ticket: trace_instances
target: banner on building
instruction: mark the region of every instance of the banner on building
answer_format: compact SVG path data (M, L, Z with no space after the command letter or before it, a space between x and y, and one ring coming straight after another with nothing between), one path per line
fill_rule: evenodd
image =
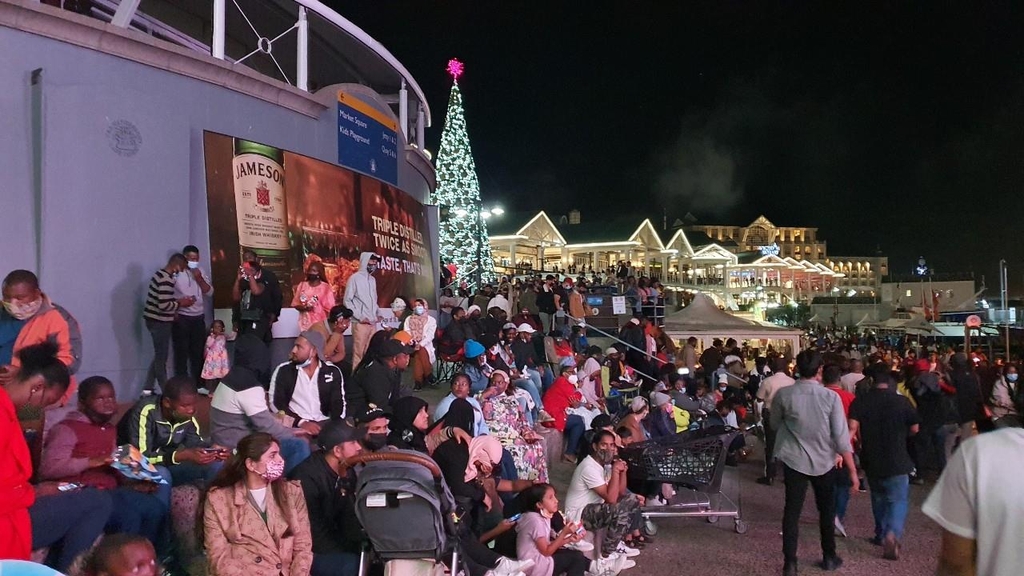
M393 185L397 185L398 177L398 147L397 124L390 117L354 95L343 91L339 91L337 111L338 129L338 164L357 170Z
M408 301L421 297L434 307L436 278L431 248L427 207L395 187L368 176L315 159L254 142L205 131L204 146L210 238L210 258L215 291L215 308L232 307L232 287L238 276L242 250L252 249L261 257L264 267L273 271L281 281L285 308L292 303L293 290L305 277L305 269L314 261L322 262L338 303L342 302L347 281L358 269L361 252L373 252L383 257L376 278L379 306L386 309L397 296Z

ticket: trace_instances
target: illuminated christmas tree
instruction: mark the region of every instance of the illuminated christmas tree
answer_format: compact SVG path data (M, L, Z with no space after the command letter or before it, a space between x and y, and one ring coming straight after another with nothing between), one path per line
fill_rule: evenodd
M489 243L486 222L481 216L482 207L479 182L471 150L458 79L464 71L464 65L459 61L454 59L448 62L447 70L453 81L440 148L436 161L437 187L433 196L433 202L440 207L441 219L439 235L442 261L456 263L459 280L475 281L478 259L481 265L480 276L485 283L494 280L493 264Z

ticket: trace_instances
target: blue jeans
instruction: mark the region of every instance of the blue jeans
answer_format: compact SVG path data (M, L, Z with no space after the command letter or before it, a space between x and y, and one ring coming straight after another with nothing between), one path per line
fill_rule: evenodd
M568 456L575 456L578 452L580 441L583 436L586 429L583 418L578 415L574 414L568 416L565 424L564 435L566 441L565 454Z
M295 467L307 458L311 453L311 449L308 440L300 437L283 440L279 442L281 456L285 461L285 476Z
M76 557L90 549L95 541L103 532L113 509L110 491L86 488L81 490L39 497L28 510L31 520L33 549L51 547L44 564L62 573L67 573Z
M156 546L163 544L159 542L163 525L169 511L155 494L147 494L125 487L120 487L109 491L113 506L112 511L106 526L106 533L125 533L138 534L147 538Z
M540 394L540 390L530 378L522 378L515 381L514 383L517 387L526 391L530 395L534 402L536 408L532 411L535 419L538 412L543 406L543 402Z
M868 478L870 490L872 509L875 521L875 536L880 539L885 538L890 532L894 534L897 540L902 539L909 501L909 474L880 478Z
M542 378L539 372L535 369L527 368L521 373L530 380L536 388L538 390L545 390L542 382Z
M162 485L158 485L156 495L168 510L170 509L172 487L190 484L200 484L207 487L223 466L223 461L215 461L205 466L190 462L184 462L167 466L159 465L155 467L167 483Z
M312 566L310 572L311 576L357 576L359 570L360 560L360 555L355 553L337 552L339 553L320 554L314 553Z
M850 489L852 485L849 475L845 469L839 469L834 473L836 474L835 495L835 516L841 520L844 520L850 498Z

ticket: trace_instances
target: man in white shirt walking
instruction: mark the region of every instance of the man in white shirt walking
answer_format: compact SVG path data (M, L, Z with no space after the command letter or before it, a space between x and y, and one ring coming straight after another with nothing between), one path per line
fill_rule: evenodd
M788 373L788 361L783 357L777 357L772 360L771 368L774 373L763 380L757 392L757 399L764 403L762 410L762 422L765 434L765 462L764 475L756 480L760 484L772 486L777 470L774 454L776 435L776 431L771 424L771 410L772 400L779 390L792 385L796 382Z

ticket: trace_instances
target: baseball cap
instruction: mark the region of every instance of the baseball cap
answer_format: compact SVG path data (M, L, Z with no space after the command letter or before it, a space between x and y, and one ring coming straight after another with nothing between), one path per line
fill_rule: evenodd
M663 406L670 401L670 397L666 394L661 392L656 392L652 394L652 403L655 407L659 407Z
M389 339L380 344L379 353L380 357L385 358L390 358L402 353L409 354L411 353L411 347L403 345L401 342L393 339Z
M608 355L618 354L619 352L620 351L616 348L614 347L610 347L605 350L604 354L607 356Z
M391 339L397 341L406 346L412 345L412 337L410 333L404 330L399 330L392 335Z
M390 418L391 415L389 409L387 409L374 406L367 409L365 413L355 416L354 419L357 424L366 424L380 418Z
M322 427L317 439L318 446L324 450L328 450L342 443L362 440L366 434L342 420L333 420Z
M505 330L514 329L518 330L515 324L511 322L507 322L502 326L502 330Z
M334 323L340 318L350 319L353 315L353 311L350 309L342 305L338 305L331 308L330 312L328 316L329 322Z
M523 333L532 334L536 332L530 324L524 322L517 327L516 326L516 330Z

